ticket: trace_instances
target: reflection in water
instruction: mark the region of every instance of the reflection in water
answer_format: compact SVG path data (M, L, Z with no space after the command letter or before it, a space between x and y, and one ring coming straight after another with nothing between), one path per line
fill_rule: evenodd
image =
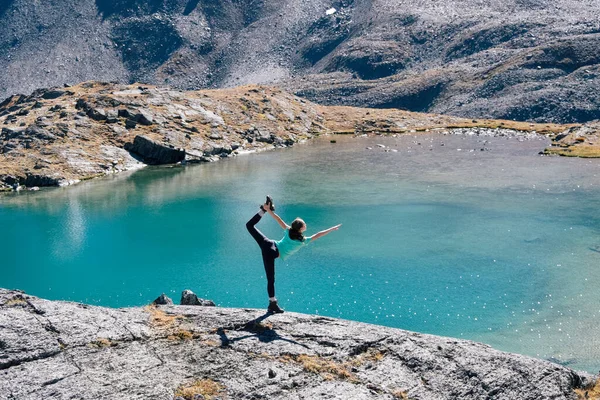
M248 197L259 201L264 194L261 188L265 182L273 186L278 186L281 180L278 168L266 170L255 165L254 155L244 155L232 160L225 160L215 163L184 166L171 166L149 167L142 170L125 172L117 175L112 175L68 187L58 188L45 188L38 192L23 192L11 193L0 196L0 206L23 207L30 209L38 209L51 214L63 213L65 206L65 198L84 205L87 211L92 212L112 213L129 206L157 206L174 201L179 201L198 196L210 196L213 190L225 190L233 196L240 198ZM236 190L227 190L229 184L239 184L247 181L243 193Z
M69 199L66 211L64 226L63 224L64 233L55 237L53 241L54 247L53 253L55 258L64 260L71 259L80 254L86 238L86 220L85 213L80 202L76 196Z

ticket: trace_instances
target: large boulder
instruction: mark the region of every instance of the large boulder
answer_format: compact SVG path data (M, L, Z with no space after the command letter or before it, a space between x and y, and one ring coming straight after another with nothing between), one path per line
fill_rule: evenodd
M49 90L44 92L41 97L48 100L55 99L59 97L60 97L66 93L67 92L63 90L51 89Z
M96 108L86 101L81 98L76 101L76 109L84 111L88 117L96 121L105 121L107 118L106 111L101 108Z
M162 143L153 140L143 135L137 135L134 139L133 143L128 143L125 145L125 149L142 157L147 164L155 165L176 163L185 159L185 151L181 149L172 148Z
M154 121L154 117L150 111L146 110L139 110L139 111L135 116L135 118L136 122L140 123L140 124L148 126L148 125L152 125Z
M155 116L147 109L132 110L124 108L120 108L122 109L118 109L118 117L126 118L128 121L132 121L139 124L148 126L153 124Z
M182 292L180 304L183 305L188 305L211 306L215 306L214 302L210 300L202 299L198 298L197 295L190 290L185 290Z

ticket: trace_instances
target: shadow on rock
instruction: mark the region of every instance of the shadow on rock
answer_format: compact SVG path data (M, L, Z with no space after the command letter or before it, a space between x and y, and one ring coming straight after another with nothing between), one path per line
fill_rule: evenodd
M217 333L220 337L221 343L221 347L227 347L238 341L254 337L258 338L259 342L268 343L279 340L301 346L308 349L309 347L296 341L280 336L270 324L262 323L265 320L274 314L267 312L261 316L245 323L240 324L236 324L230 327L220 327L217 329ZM226 332L228 330L250 332L251 334L231 339L227 336Z

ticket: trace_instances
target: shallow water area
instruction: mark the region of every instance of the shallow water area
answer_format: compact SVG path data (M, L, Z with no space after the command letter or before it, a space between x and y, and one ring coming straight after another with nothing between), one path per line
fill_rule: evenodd
M600 217L600 160L549 157L537 155L549 142L543 137L494 137L430 133L389 137L323 137L289 149L245 155L215 163L183 167L157 167L83 183L76 186L0 196L0 241L3 251L0 287L17 288L41 297L70 300L115 307L147 304L163 292L177 300L182 290L187 288L226 307L266 307L266 283L259 250L243 226L268 192L275 198L278 213L288 222L300 215L308 224L308 235L342 222L342 228L308 246L289 260L277 263L277 297L287 310L346 318L421 332L483 341L501 349L553 360L591 373L600 370L600 340L596 333L600 320ZM283 231L267 216L257 226L270 237L279 240Z

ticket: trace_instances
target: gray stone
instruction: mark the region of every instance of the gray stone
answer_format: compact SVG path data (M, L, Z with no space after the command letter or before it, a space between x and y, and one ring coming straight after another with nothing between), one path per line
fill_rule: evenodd
M28 126L22 138L26 138L35 139L42 141L48 141L52 142L52 141L56 140L56 136L51 133L42 127L36 124Z
M132 114L126 109L118 109L118 113L117 111L118 117L127 118L129 119L132 118Z
M141 156L147 164L157 165L164 164L169 164L179 162L185 159L185 151L180 149L175 149L142 135L137 135L134 139L133 143L128 143L125 145L125 149Z
M129 119L128 118L125 122L125 127L128 129L132 129L136 128L137 124L137 122L133 120Z
M152 113L148 110L139 110L139 111L135 116L135 120L142 125L152 125L154 122L154 118Z
M111 124L119 122L118 115L118 111L115 109L111 109L106 112L106 122Z
M43 99L55 99L65 94L66 92L62 90L48 90L50 91L46 91L42 96Z
M90 108L86 111L86 115L92 119L98 121L103 121L107 120L107 116L105 110L101 108Z
M197 295L190 290L184 290L182 293L180 303L182 305L188 305L211 306L215 306L214 301L198 298Z
M109 109L111 110L107 110L106 113L107 118L111 118L115 119L119 117L118 112L118 110L114 109Z
M157 305L172 305L175 303L172 301L173 300L164 294L166 293L162 293L159 297L152 302L152 304Z
M37 174L27 174L25 179L21 183L28 187L45 186L59 186L60 181L60 177L53 177L45 175Z
M68 302L48 301L14 291L0 289L0 398L13 399L147 399L172 400L177 389L192 385L199 380L212 381L221 391L210 398L249 399L394 399L402 393L410 399L459 399L463 400L496 399L575 399L574 390L592 382L592 376L551 362L498 351L486 345L464 340L447 338L320 316L290 313L266 316L264 310L166 305L159 309L145 308L113 309Z

